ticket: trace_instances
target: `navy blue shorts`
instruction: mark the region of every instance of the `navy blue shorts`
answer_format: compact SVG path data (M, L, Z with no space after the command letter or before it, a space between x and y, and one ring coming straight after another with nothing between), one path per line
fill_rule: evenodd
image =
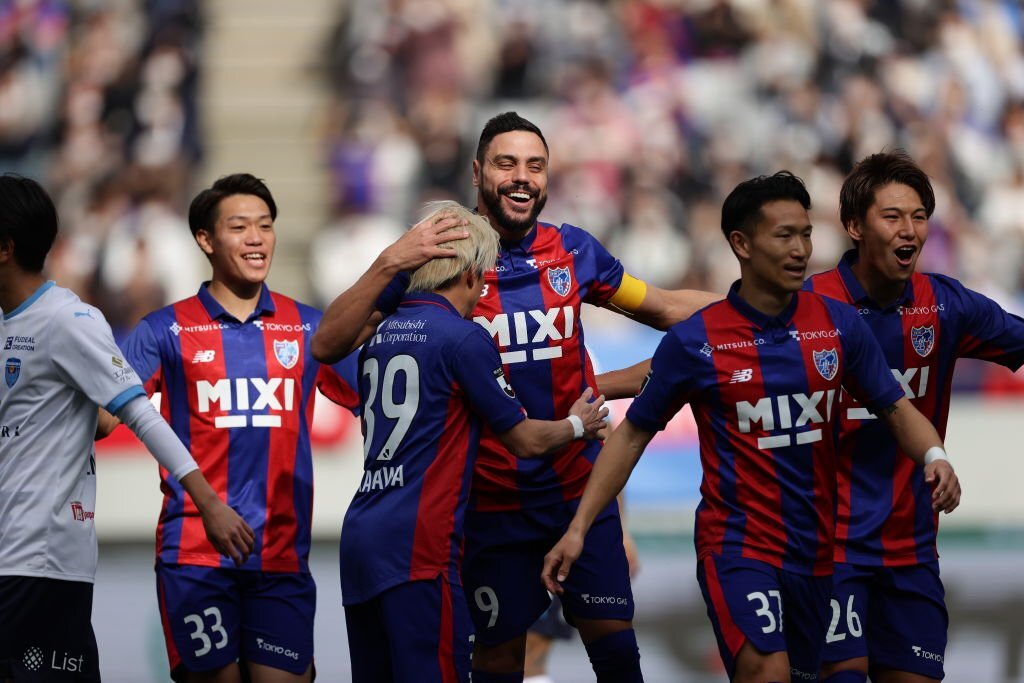
M764 562L739 557L711 555L698 560L697 577L717 639L722 659L731 679L735 669L735 659L744 643L748 642L761 653L787 651L794 681L817 680L828 623L827 617L832 577L815 577L782 570Z
M353 683L469 683L473 644L472 625L462 588L439 578L429 581L416 581L400 584L364 602L346 606L345 610Z
M831 620L826 637L825 661L840 661L867 656L872 667L879 666L942 680L944 657L947 642L948 616L937 560L917 565L897 567L877 567L836 563L831 608Z
M91 683L100 681L100 676L96 640L91 624L93 584L89 583L36 577L0 576L0 681L10 678L19 682L72 682Z
M159 563L156 568L159 605L172 677L177 681L183 670L196 673L217 670L239 659L297 674L305 673L313 659L313 630L316 599L316 589L311 575L298 573L277 573Z
M579 501L574 500L551 506L507 512L468 512L466 518L463 582L476 630L477 641L487 645L495 645L524 635L548 607L551 599L540 580L544 557L561 538L574 515ZM634 605L617 504L613 501L597 518L587 535L583 551L563 585L566 592L562 595L565 613L569 618L633 620Z

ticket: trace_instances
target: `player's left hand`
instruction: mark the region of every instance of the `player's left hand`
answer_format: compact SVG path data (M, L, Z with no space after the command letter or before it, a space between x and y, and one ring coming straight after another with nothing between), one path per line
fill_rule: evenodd
M546 589L553 594L562 595L564 590L561 585L568 577L572 566L579 557L582 551L584 542L584 535L570 527L562 538L545 557L541 576L541 580Z
M932 503L933 510L948 513L952 512L959 504L961 493L961 488L957 476L948 460L937 460L924 467L925 482L933 486Z

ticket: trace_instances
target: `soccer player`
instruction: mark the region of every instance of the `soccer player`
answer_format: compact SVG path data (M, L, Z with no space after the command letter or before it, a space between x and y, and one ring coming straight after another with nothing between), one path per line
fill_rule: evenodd
M924 469L903 457L899 445L872 414L851 401L840 405L841 430L834 588L822 676L830 683L865 682L870 668L873 680L898 683L942 680L948 621L936 552L937 516L930 502L930 487ZM981 358L1017 370L1024 362L1024 322L982 295L943 275L915 273L916 262L928 236L928 221L936 202L928 176L901 150L869 156L856 165L843 184L840 197L841 221L855 245L833 270L809 278L805 288L856 306L881 346L889 368L902 385L906 397L932 422L941 436L945 434L954 366L959 357Z
M223 177L194 197L189 210L190 231L212 267L212 280L200 286L197 295L146 315L125 343L125 353L150 394L161 394L161 412L209 476L218 493L238 509L256 532L255 552L238 568L225 563L198 532L196 511L165 471L161 472L164 500L157 533L157 590L172 678L179 681L239 681L241 659L254 683L308 681L312 678L315 587L308 565L312 503L312 463L309 432L316 388L340 405L357 410L353 358L333 366L323 366L311 357L308 342L320 319L320 312L268 289L265 284L274 254L276 205L266 184L247 173Z
M937 487L929 502L934 510L952 510L959 502L959 485L933 426L908 402L886 365L879 347L853 307L800 289L811 250L810 199L801 181L787 171L742 182L724 201L721 227L740 263L741 279L731 287L726 301L714 304L669 330L654 355L650 373L622 423L605 443L568 532L546 557L542 578L548 589L557 592L572 578L590 526L624 483L649 441L687 401L692 404L698 426L703 476L695 533L698 561L697 576L731 681L758 683L817 679L828 621L834 530L836 447L840 393L848 390L887 425L906 454L926 464L925 477Z
M135 371L124 359L101 312L42 275L43 263L59 229L55 207L45 191L33 180L7 174L0 176L0 307L4 311L1 356L5 380L0 387L0 681L100 681L98 654L90 617L98 550L94 522L96 491L94 437L97 426L97 404L124 420L169 473L175 485L187 492L198 517L198 531L218 557L224 555L241 564L252 549L253 534L240 517L217 497L192 458L147 399Z
M547 199L548 146L536 125L510 111L488 120L481 133L472 169L479 213L487 218L500 239L496 268L485 273L483 292L472 316L497 341L505 371L531 418L548 419L565 414L584 388L596 386L593 371L585 346L580 313L584 302L607 307L663 330L718 297L692 290L665 291L624 273L623 265L586 231L566 223L560 226L537 221ZM559 538L573 515L600 444L594 441L576 441L543 458L518 459L485 427L474 475L473 492L466 520L466 545L463 578L477 630L473 669L474 683L522 681L526 631L544 611L551 600L536 580L546 550ZM566 587L563 603L581 634L599 682L630 683L642 680L636 639L632 627L633 603L617 508L610 504L595 527L580 571ZM337 360L373 333L383 314L392 312L407 280L395 258L384 253L354 285L331 303L313 340L313 351L323 362Z
M460 578L464 516L483 421L510 451L521 457L537 457L577 439L594 439L607 414L602 397L591 403L589 387L572 406L566 419L551 421L528 419L504 373L496 346L483 328L467 319L484 288L484 271L494 266L499 240L485 219L453 202L438 202L428 220L443 221L455 216L465 225L470 237L450 243L455 258L433 259L413 272L408 290L396 312L384 320L360 354L360 369L365 462L363 479L348 510L341 535L340 567L354 682L359 683L469 681L472 625Z

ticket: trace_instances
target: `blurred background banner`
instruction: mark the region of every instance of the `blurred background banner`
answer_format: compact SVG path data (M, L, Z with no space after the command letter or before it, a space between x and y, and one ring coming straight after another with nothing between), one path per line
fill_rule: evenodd
M58 201L62 232L47 264L49 276L102 309L119 337L129 332L144 313L194 293L209 271L184 218L190 197L217 177L244 170L266 179L281 209L271 287L321 307L355 280L378 253L410 225L423 201L449 197L472 205L471 162L482 123L498 112L514 109L541 126L551 147L551 185L545 220L576 224L595 234L633 273L661 287L691 287L723 292L739 271L719 228L721 199L741 179L786 168L806 180L814 205L814 273L833 266L849 243L838 223L838 187L856 160L885 148L904 147L932 177L938 203L918 268L950 274L1019 314L1024 305L1024 9L1015 0L17 0L0 0L0 169L39 178ZM984 363L959 364L947 443L965 487L963 506L943 523L942 543L954 617L950 661L970 652L963 680L1022 681L1024 591L1019 580L1024 549L1024 463L1017 440L1024 406L1024 377ZM651 445L628 488L631 524L651 560L651 608L670 593L690 604L693 582L673 583L672 572L693 573L687 550L700 475L693 418L686 410ZM103 542L151 542L160 498L155 464L131 437L119 433L98 445L100 498L97 525ZM358 421L321 399L315 421L316 537L332 543L361 468ZM606 370L633 363L651 354L660 336L603 310L586 310L587 342ZM716 660L700 610L692 618L694 645L667 655L666 681ZM664 614L664 628L690 633L688 619ZM336 582L336 560L325 571L320 584ZM111 616L97 597L98 629ZM101 549L101 566L123 556ZM341 613L328 596L320 611Z

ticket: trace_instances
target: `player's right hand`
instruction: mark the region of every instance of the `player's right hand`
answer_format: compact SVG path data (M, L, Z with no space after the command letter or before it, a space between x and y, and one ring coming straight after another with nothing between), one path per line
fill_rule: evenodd
M238 567L244 564L253 550L255 538L253 530L236 512L222 501L218 501L201 515L207 537L218 553L231 558Z
M468 225L468 221L443 212L437 215L433 214L412 227L394 243L385 249L382 256L403 271L412 271L434 258L455 256L454 250L440 246L448 242L467 238L470 234L465 230L455 230L445 233L449 229L462 227Z
M571 527L545 557L541 577L542 583L549 592L559 595L563 594L564 590L561 584L567 579L572 566L579 557L582 551L584 543L584 534Z
M602 395L591 401L593 391L589 386L570 408L569 414L579 416L583 423L585 439L595 439L600 437L601 430L607 426L606 420L609 410L604 405L606 398Z
M948 460L937 460L924 467L925 482L931 485L933 489L932 500L932 508L937 512L943 511L948 514L958 507L961 494L961 490L958 478Z

